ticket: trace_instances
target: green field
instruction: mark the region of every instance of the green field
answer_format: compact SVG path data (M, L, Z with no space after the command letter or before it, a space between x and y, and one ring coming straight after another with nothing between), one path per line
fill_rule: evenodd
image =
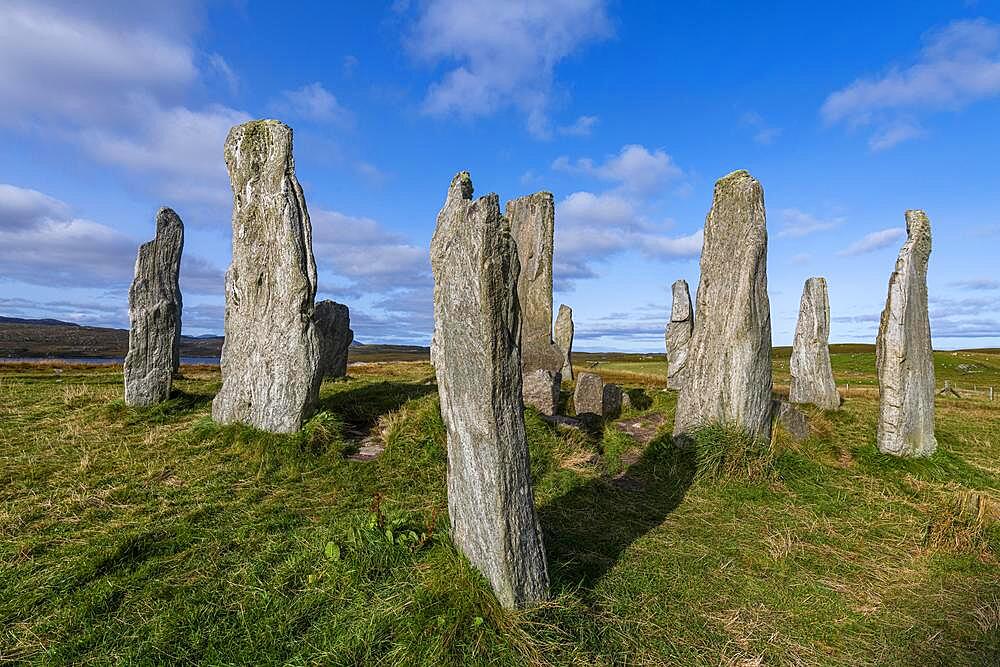
M185 367L175 399L151 410L124 407L120 372L115 369L0 364L0 662L35 664L624 665L1000 665L1000 396L992 403L971 387L1000 386L1000 355L937 353L938 384L946 379L970 390L963 398L937 399L938 452L928 460L902 461L875 453L874 359L869 349L834 349L837 382L853 388L840 412L808 411L814 436L800 444L778 431L768 458L751 474L707 475L701 451L676 449L669 438L675 395L662 390L663 360L581 354L578 371L590 366L629 387L634 406L624 419L589 432L550 426L529 410L527 417L535 491L547 549L554 598L539 608L512 613L499 608L486 585L449 544L445 491L445 440L431 368L425 361L352 366L350 379L323 384L321 412L296 436L275 436L210 422L210 401L220 382L217 368ZM367 463L348 458L360 441L384 443L383 455ZM775 354L775 385L787 383L787 351Z

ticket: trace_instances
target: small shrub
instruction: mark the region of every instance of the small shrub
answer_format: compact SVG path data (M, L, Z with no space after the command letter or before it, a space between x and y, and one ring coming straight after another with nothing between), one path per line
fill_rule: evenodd
M696 479L739 479L753 481L767 479L773 476L776 457L775 448L771 441L753 437L742 428L732 424L710 424L698 428L691 435L695 450L696 460Z

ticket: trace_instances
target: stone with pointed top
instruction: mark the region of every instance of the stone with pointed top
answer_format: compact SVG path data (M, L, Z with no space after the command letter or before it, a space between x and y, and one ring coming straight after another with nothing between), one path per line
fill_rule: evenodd
M713 203L706 219L694 324L686 366L687 377L678 397L674 434L682 438L700 426L715 423L735 424L753 437L770 439L772 409L771 332L766 270L767 245L766 218L762 186L748 172L740 170L721 178L715 185Z
M181 333L182 297L179 285L180 264L184 240L184 228L181 219L171 208L160 208L156 217L156 236L153 240L142 245L139 249L135 266L135 276L129 291L129 310L130 324L128 353L124 361L125 401L127 405L140 407L153 405L169 399L173 379L179 369L179 345Z
M931 246L931 223L923 210L909 210L905 212L907 239L899 253L894 270L890 277L886 305L882 313L876 344L876 361L880 392L879 421L877 431L877 445L880 452L899 456L913 457L930 456L936 449L937 444L934 432L934 411L935 379L929 319L926 276Z
M294 173L292 130L278 120L252 121L232 128L226 141L224 152L234 198L232 224L232 262L226 276L225 336L221 364L223 384L211 407L214 421L225 424L239 422L270 432L285 433L297 431L314 410L322 377L321 343L313 317L316 288L316 268L312 245L312 229L303 193Z
M796 404L811 404L825 410L837 410L841 402L833 376L829 352L830 312L826 279L822 277L810 277L805 283L800 302L800 308L790 361L791 379L789 401Z
M320 339L322 364L322 377L337 378L343 377L347 375L348 353L354 335L350 327L350 318L348 306L329 300L323 300L316 304L314 312L314 320L317 326Z
M521 327L517 288L519 269L518 252L507 220L500 212L498 197L494 193L473 201L471 177L463 171L452 179L445 204L440 211L431 244L431 264L434 277L434 331L432 355L447 438L449 516L454 544L488 580L502 606L519 608L548 598L549 580L541 530L535 510L522 403Z
M554 332L554 338L555 344L563 356L563 364L561 372L562 378L570 380L574 379L572 364L572 349L574 333L574 325L572 317L572 309L568 306L564 305L560 305L555 323Z
M693 312L688 284L685 280L676 280L672 286L672 304L670 321L665 332L665 341L668 360L668 373L667 388L678 390L682 388L686 374L686 369L688 349L694 326Z

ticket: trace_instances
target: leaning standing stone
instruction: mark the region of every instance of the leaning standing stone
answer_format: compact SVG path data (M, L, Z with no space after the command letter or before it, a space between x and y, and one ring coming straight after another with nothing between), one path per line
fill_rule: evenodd
M705 223L699 287L697 291L695 321L686 364L687 378L679 394L673 435L680 436L708 423L731 423L739 426L753 437L770 438L772 377L771 366L771 332L766 272L767 243L766 218L762 187L748 172L740 170L721 178L715 185L713 204Z
M672 300L671 317L665 333L665 339L668 362L668 375L667 388L679 390L683 386L687 361L688 349L694 326L694 320L688 284L685 280L676 280L672 286Z
M350 328L350 318L348 306L329 300L323 300L316 304L313 318L317 326L320 338L322 365L322 377L338 378L346 376L347 372L348 354L350 346L353 341L353 332Z
M552 340L552 327L554 224L554 205L552 193L540 192L507 202L506 213L516 245L520 264L517 287L522 323L521 342L523 371L528 372L538 369L545 369L555 373L561 371L564 365L564 357Z
M156 239L140 246L135 266L135 276L129 292L129 314L130 318L129 349L124 364L125 403L131 406L148 406L167 400L171 390L172 379L179 369L179 346L181 331L182 297L179 285L180 262L183 249L184 231L182 220L171 208L161 208L156 215Z
M448 468L448 503L453 539L457 547L489 581L500 603L508 607L521 607L548 597L549 580L541 530L535 510L523 414L520 347L521 325L517 294L518 252L495 193L473 201L471 177L464 171L454 176L431 242L431 263L435 281L434 300L435 329L432 350L443 419L447 430Z
M572 364L572 349L574 333L574 325L572 317L572 309L565 305L560 305L557 317L555 322L554 333L555 344L563 356L563 364L561 374L562 378L572 380L574 379Z
M905 214L908 238L901 249L893 272L890 278L886 306L882 313L876 344L876 358L880 392L880 403L877 443L880 452L901 456L928 456L934 452L937 445L934 433L934 413L935 379L928 310L926 275L931 246L930 221L923 210L908 210Z
M213 403L213 418L220 423L241 422L266 431L281 433L296 432L314 409L322 376L320 339L313 319L316 284L316 268L312 246L312 229L303 194L295 175L291 129L277 120L253 121L233 128L225 143L225 157L234 197L232 225L232 263L226 275L225 338L221 363L223 384Z
M840 405L840 397L837 391L832 371L829 352L830 312L826 279L822 277L810 277L805 283L800 303L800 309L790 362L791 379L789 401L798 404L812 404L824 410L837 410Z

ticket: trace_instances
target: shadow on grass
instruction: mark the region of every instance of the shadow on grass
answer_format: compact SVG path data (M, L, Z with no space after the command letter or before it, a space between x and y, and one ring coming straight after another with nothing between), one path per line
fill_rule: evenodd
M132 425L140 423L163 423L201 411L211 404L214 397L213 393L189 392L175 388L171 392L170 398L162 403L147 407L128 407L123 400L117 400L107 405L106 409L112 417L124 418L125 422Z
M338 390L328 395L321 395L318 410L332 413L341 419L350 426L363 431L370 430L377 422L380 416L398 409L408 401L422 397L437 391L436 385L388 381L381 381Z
M617 476L595 478L544 505L539 512L547 546L551 579L555 590L577 587L590 589L616 564L626 549L635 541L659 525L680 503L695 477L695 452L675 447L667 434L652 441L638 461Z

